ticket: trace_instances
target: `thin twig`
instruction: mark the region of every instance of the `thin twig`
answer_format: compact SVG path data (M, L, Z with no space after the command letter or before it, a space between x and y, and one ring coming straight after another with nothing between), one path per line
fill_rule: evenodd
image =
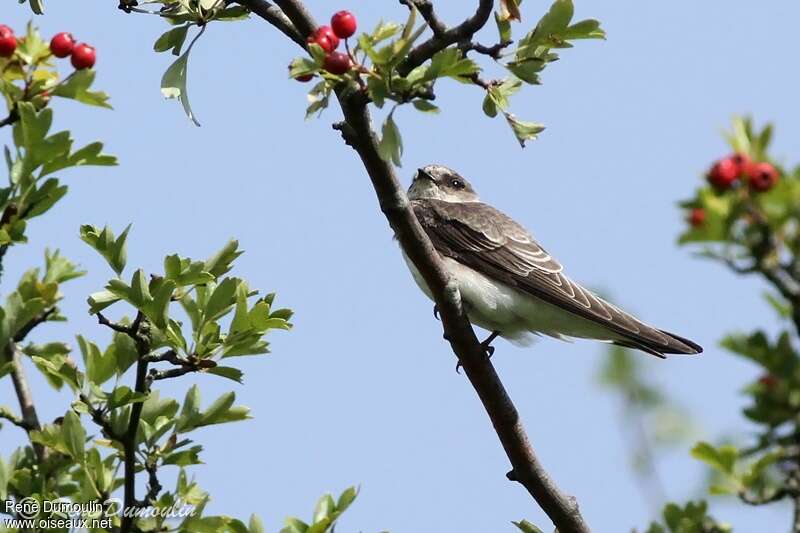
M27 432L31 429L22 419L16 416L11 413L4 411L0 411L0 419L3 419L24 430Z
M429 59L438 52L455 43L471 40L474 34L484 27L490 17L494 3L493 0L479 0L479 4L475 13L458 25L433 36L410 51L407 57L402 61L397 70L401 76L406 76L409 72Z
M56 312L57 308L54 306L49 308L37 315L21 328L13 337L13 341L17 343L21 343L34 328L45 322Z
M504 49L512 44L514 42L509 40L497 43L491 46L486 46L479 43L470 41L461 46L463 52L474 51L478 53L489 56L496 60L499 59Z
M10 125L14 123L19 119L18 115L16 111L12 110L6 118L2 120L0 120L0 127L2 127Z
M148 473L148 490L142 502L140 502L141 506L148 506L153 505L157 502L158 496L162 489L163 488L159 481L157 474L158 465L155 459L146 461L145 465L145 469Z

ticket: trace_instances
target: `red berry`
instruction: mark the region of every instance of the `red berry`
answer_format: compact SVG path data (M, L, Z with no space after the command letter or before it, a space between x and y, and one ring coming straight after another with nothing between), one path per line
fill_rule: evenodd
M706 217L706 211L702 208L693 208L690 212L687 219L690 225L695 228L700 227L705 223Z
M739 172L739 177L744 177L747 173L748 169L752 163L751 159L747 154L741 153L736 153L728 157L728 159L732 160L737 167Z
M74 48L76 43L74 38L71 33L66 32L62 32L55 35L51 40L50 45L50 49L53 55L59 58L64 58L72 54Z
M779 383L779 379L775 376L771 374L765 374L758 379L758 383L769 389L774 389Z
M349 55L339 52L332 52L325 58L324 65L325 70L333 74L342 75L351 69L351 61Z
M75 46L72 52L71 62L74 67L79 70L93 67L96 60L96 53L95 48L85 43L82 43Z
M715 163L707 176L709 182L718 189L725 190L731 187L738 178L740 173L739 165L731 158L725 158Z
M748 183L753 190L759 192L765 192L769 190L777 184L779 177L778 171L768 162L752 163L747 171L748 177Z
M12 29L5 25L0 25L0 57L11 57L15 52L17 45L17 40Z
M356 32L357 24L355 16L350 11L343 10L334 14L331 19L331 26L333 31L338 37L346 39L353 35Z
M333 51L339 46L340 40L338 36L333 31L329 26L320 26L308 39L308 43L315 42L321 46L326 53L329 53Z

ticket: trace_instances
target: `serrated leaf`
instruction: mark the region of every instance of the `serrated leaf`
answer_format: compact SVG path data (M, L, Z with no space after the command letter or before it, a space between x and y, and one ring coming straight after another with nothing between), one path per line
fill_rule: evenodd
M82 103L112 109L111 105L108 103L109 97L106 93L98 91L90 91L89 89L93 83L95 76L95 71L91 69L83 69L75 72L66 80L53 89L52 95L73 99Z
M380 155L386 162L392 162L399 167L401 166L401 158L403 150L402 139L398 128L393 119L393 113L389 113L382 127L382 134L378 149Z
M172 54L178 56L180 53L186 38L190 24L186 24L171 29L160 36L154 44L154 51L161 52L171 50Z

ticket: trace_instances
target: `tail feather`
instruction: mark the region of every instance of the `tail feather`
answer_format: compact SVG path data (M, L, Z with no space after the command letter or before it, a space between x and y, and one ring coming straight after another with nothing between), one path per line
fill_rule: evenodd
M630 338L620 341L613 342L620 346L640 350L665 360L667 354L695 355L703 352L703 348L698 344L690 340L667 331L663 330L657 330L669 338L666 343L652 341L641 337L634 339Z

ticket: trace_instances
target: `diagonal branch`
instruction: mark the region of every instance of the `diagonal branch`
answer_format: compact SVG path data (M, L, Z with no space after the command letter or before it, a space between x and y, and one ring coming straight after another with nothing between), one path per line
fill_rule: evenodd
M304 37L307 37L317 29L317 24L313 17L302 2L298 0L275 0L275 2ZM304 42L301 46L305 46Z
M7 355L11 363L11 376L16 395L19 403L22 416L21 421L27 432L41 429L41 427L22 361L21 352L13 340L8 343L6 350ZM40 444L36 443L32 443L34 451L40 463L46 459L47 455L46 449Z
M474 34L484 27L490 17L494 3L493 0L480 0L476 12L471 16L458 25L443 31L435 31L433 36L410 51L406 59L401 62L397 69L398 73L402 76L406 76L409 72L429 59L436 53L453 44L471 40ZM426 21L437 20L431 6L429 16L425 16L425 12L421 11Z
M346 142L356 150L370 178L381 209L394 232L402 248L422 275L431 291L442 318L444 333L489 416L512 466L506 477L522 484L548 515L561 533L588 533L589 529L580 513L575 499L561 492L540 463L531 446L517 411L473 330L462 305L460 293L427 235L417 220L392 166L381 158L378 151L378 142L365 101L358 93L340 87L336 93L346 121L334 127L341 131ZM474 33L484 25L492 9L493 0L481 0L477 13L460 25L420 45L404 63L408 70L430 58L434 53L453 43L470 39ZM276 0L295 27L308 34L316 25L299 0Z
M278 7L264 0L235 0L241 5L245 7L278 29L293 41L301 46L305 46L305 40L282 10Z

